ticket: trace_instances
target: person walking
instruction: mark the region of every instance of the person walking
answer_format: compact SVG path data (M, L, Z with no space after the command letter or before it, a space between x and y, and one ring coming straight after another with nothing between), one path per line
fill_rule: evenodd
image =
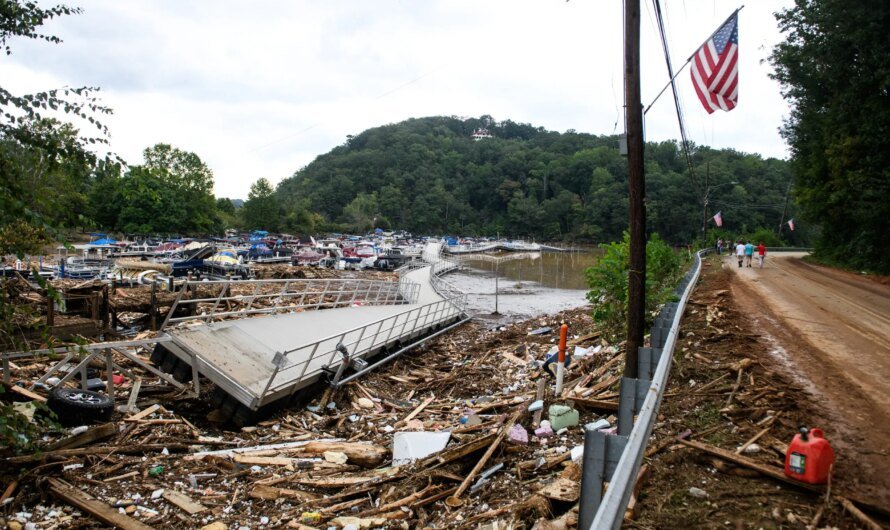
M735 248L738 261L738 268L742 268L745 255L746 246L743 244L740 239Z
M766 248L763 241L761 241L757 247L757 251L759 260L759 268L763 268L766 252Z
M745 261L748 268L752 268L752 263L754 250L754 246L750 241L746 241L745 248Z
M716 245L717 254L719 255L722 254L722 251L724 243L722 238L718 238Z

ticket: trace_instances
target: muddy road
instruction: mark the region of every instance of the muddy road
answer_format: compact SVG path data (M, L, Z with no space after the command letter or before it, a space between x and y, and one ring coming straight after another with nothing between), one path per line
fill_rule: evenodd
M837 473L839 479L849 480L862 492L889 501L890 479L886 471L890 463L890 285L878 279L814 265L803 261L801 253L776 253L767 256L764 267L740 268L731 256L722 261L724 269L731 271L730 286L743 314L748 317L755 331L767 339L771 347L769 353L777 368L807 389L805 408L812 412L814 425L819 422L838 452Z

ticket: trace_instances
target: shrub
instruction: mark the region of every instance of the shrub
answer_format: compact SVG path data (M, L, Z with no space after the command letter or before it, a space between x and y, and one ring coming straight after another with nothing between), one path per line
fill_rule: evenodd
M605 253L593 267L586 269L585 274L590 290L586 296L593 306L593 318L603 328L604 334L613 339L622 335L626 328L630 235L625 231L623 241L600 245ZM677 285L682 267L683 258L662 240L656 233L649 238L646 249L646 325L650 325L658 308L666 302L674 298L674 289Z

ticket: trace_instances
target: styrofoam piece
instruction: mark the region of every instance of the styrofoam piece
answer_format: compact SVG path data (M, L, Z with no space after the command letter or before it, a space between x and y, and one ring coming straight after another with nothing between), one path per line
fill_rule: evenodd
M447 432L395 432L393 439L393 466L404 465L438 452L444 449L450 439L451 433Z

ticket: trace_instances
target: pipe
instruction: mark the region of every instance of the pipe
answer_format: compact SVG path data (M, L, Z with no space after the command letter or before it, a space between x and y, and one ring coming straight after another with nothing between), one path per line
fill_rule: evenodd
M558 354L557 360L558 362L557 368L556 389L555 393L557 397L561 396L564 377L567 342L568 324L562 324L560 328L560 336Z

